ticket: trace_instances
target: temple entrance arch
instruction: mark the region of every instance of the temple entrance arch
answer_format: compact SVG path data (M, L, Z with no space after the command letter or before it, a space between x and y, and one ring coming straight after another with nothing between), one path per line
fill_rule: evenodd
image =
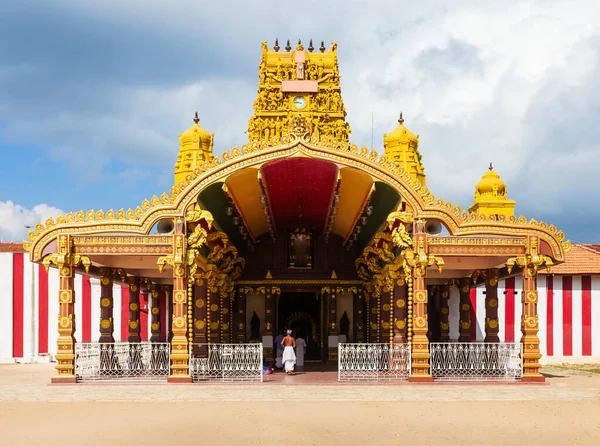
M323 333L322 312L321 298L317 292L304 292L294 291L292 292L283 292L277 303L277 330L284 330L291 329L295 337L299 336L304 337L307 343L306 355L305 356L306 361L322 361L325 359L323 355Z

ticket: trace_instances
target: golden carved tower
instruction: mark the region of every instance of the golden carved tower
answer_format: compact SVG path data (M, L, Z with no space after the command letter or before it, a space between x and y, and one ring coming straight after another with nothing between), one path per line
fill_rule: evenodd
M491 162L488 171L484 175L475 188L475 198L474 202L469 209L469 213L479 213L487 215L495 214L496 215L513 216L516 202L507 198L507 189L505 184L494 170Z
M180 149L177 160L175 164L174 180L175 186L190 173L194 171L196 167L203 165L206 161L211 161L213 157L213 147L214 133L210 134L199 126L198 112L195 112L194 125L183 133L179 135L180 141Z
M269 139L286 135L295 117L302 116L310 126L314 134L332 137L347 142L351 129L345 119L346 113L341 94L337 55L337 46L334 42L331 49L326 51L323 41L317 53L311 40L306 51L300 40L293 52L288 39L285 52L281 51L277 39L273 51L268 49L266 41L262 42L262 57L259 66L259 85L257 98L254 103L254 115L249 119L248 130L249 140Z
M421 185L425 185L426 176L424 172L424 168L421 162L421 156L418 149L419 145L419 136L414 134L403 125L404 120L401 112L398 122L398 127L389 134L384 134L384 151L386 158L401 167L419 181Z

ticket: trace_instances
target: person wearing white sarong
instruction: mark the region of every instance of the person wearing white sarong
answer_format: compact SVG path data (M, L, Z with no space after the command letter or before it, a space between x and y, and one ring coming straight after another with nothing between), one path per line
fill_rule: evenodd
M282 360L284 364L286 374L294 374L294 366L296 363L296 356L294 350L296 344L295 340L291 334L291 330L287 330L287 335L281 342L282 347L284 347L283 355Z
M296 341L296 366L299 368L304 367L304 357L306 345L306 341L301 337L299 337Z

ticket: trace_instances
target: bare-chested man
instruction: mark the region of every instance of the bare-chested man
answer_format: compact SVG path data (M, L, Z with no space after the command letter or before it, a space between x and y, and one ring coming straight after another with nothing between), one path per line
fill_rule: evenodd
M287 329L287 334L280 343L284 348L283 357L282 359L285 366L285 370L287 375L294 374L294 366L296 362L296 357L294 349L295 349L296 345L295 339L292 335L292 331Z

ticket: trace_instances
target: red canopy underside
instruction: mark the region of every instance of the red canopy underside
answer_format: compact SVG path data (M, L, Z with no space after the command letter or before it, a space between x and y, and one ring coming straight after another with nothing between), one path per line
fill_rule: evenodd
M270 162L261 167L261 173L275 224L278 229L313 228L324 229L332 202L337 178L338 168L335 164L327 161L305 158L294 158Z

